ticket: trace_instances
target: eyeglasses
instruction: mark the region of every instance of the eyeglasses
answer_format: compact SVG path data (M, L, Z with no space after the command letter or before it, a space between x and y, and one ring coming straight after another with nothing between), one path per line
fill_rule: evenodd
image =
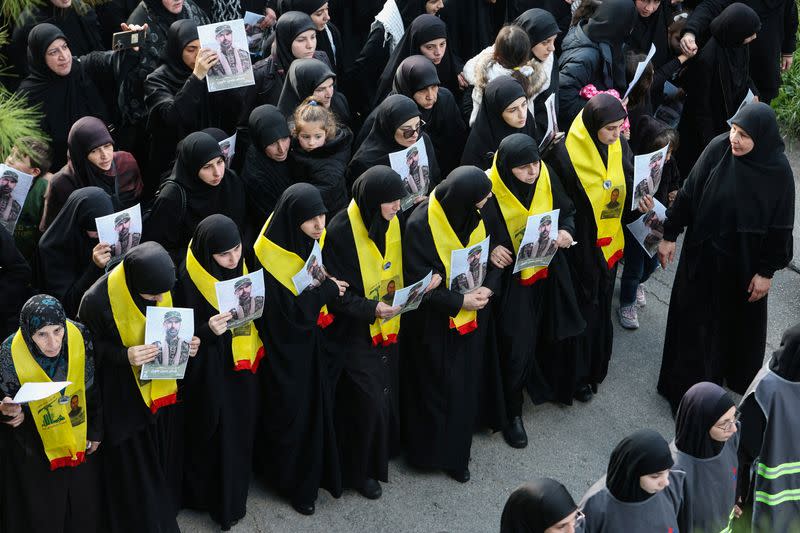
M404 127L400 128L402 135L404 139L408 139L412 138L416 134L420 134L422 127L427 124L425 121L420 119L416 127L412 128L413 127Z
M731 427L739 422L741 414L738 410L734 416L733 420L730 420L722 424L713 426L723 431L730 431Z

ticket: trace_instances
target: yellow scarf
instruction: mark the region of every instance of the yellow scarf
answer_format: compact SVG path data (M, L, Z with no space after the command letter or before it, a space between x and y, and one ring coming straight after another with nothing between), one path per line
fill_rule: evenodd
M291 278L305 266L305 261L296 254L283 249L264 235L272 217L272 213L265 223L254 245L256 256L265 270L294 295L299 295ZM330 325L334 319L334 315L329 312L325 304L320 310L316 324L323 329ZM324 247L326 231L324 231L319 241L320 247Z
M623 257L624 237L621 221L621 215L624 208L626 195L625 175L622 165L622 151L619 139L608 147L608 167L604 166L603 162L592 139L583 122L581 112L574 120L565 144L576 173L591 204L597 228L596 246L600 247L610 269ZM612 209L607 206L611 197L611 191L619 189L618 206ZM618 208L619 214L614 213ZM603 218L604 213L609 217Z
M249 370L254 374L264 354L264 347L253 321L247 325L249 331L247 335L232 335L232 347L234 370ZM186 267L190 278L198 290L209 304L216 310L220 311L215 288L215 283L219 281L204 269L193 255L191 248L192 242L190 241L186 257ZM243 261L243 274L249 273Z
M401 235L399 222L396 216L391 220L385 238L385 255L381 254L377 247L370 238L359 209L354 200L350 201L347 212L351 225L357 253L365 296L367 299L379 300L387 294L386 288L390 280L394 281L397 289L403 288ZM397 342L397 338L400 328L400 320L399 315L385 321L377 319L370 325L370 334L373 344L386 346Z
M529 216L552 211L553 205L552 189L547 165L542 161L540 167L540 174L536 181L534 194L530 207L526 209L507 187L500 176L496 166L497 154L495 154L493 164L489 172L489 177L493 184L492 190L497 201L508 232L512 240L515 256L518 252L524 234ZM520 270L520 285L531 285L537 281L546 278L548 274L548 266L534 266L536 267Z
M113 317L123 344L127 347L136 346L144 344L146 318L138 308L128 290L124 269L125 264L121 263L111 271L108 277L108 292ZM140 379L141 367L131 365L131 369L144 402L154 414L160 408L177 402L177 380L147 380L143 382ZM172 301L171 292L166 292L161 302L155 305L161 307L172 307Z
M52 470L63 467L73 467L82 463L85 457L87 428L87 409L85 397L85 349L84 340L80 331L73 323L67 321L66 328L68 355L68 365L67 380L71 382L64 392L63 398L71 401L61 403L62 394L56 393L44 399L31 401L29 408ZM31 382L38 383L52 382L51 380L35 360L24 340L19 329L12 339L11 353L13 362L20 384ZM83 410L73 415L74 421L70 418L71 402L73 396L78 398L78 407Z
M449 288L449 283L451 268L451 254L453 250L465 248L452 228L441 205L435 196L436 190L434 189L429 198L428 211L428 221L437 253L445 268L445 278ZM477 329L477 310L466 310L462 308L456 317L450 317L450 329L455 328L462 336ZM467 248L474 246L486 238L486 233L483 221L481 220L470 236Z

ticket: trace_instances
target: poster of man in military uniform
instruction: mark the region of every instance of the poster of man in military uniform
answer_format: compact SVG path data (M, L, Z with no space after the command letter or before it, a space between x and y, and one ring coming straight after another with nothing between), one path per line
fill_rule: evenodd
M528 216L525 232L521 240L514 269L514 274L522 269L548 265L558 249L556 241L558 232L559 209Z
M5 165L0 165L0 223L9 233L13 234L18 219L21 213L24 202L33 181L33 176L25 174Z
M488 269L487 265L489 253L489 244L490 238L488 237L480 243L472 247L452 251L451 255L450 290L456 291L462 293L466 293L481 287L487 273Z
M230 21L199 26L198 31L199 40L202 48L213 50L217 53L218 61L211 69L206 77L209 92L225 90L254 84L254 80L248 43L243 19Z
M228 329L234 330L260 317L263 313L265 298L265 290L263 276L263 269L240 277L229 280L217 282L215 286L220 312L230 312L232 317L227 324Z
M407 195L401 201L401 209L406 210L417 202L419 198L428 194L430 183L430 169L424 140L421 136L417 142L408 148L389 154L391 168L401 176Z
M139 245L141 240L142 226L141 212L139 204L128 209L102 217L95 218L98 235L100 242L109 244L112 249L112 257L119 257L123 255L132 248Z
M182 379L184 374L186 365L190 356L190 343L194 334L194 318L192 309L159 307L148 307L146 317L145 343L154 345L160 349L153 362L143 364L140 379Z

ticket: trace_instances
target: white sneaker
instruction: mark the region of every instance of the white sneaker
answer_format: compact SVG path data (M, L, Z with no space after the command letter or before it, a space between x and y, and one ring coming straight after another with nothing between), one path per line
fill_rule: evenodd
M645 307L647 302L644 288L644 284L638 284L636 292L636 305L640 307Z
M626 329L638 329L639 325L636 305L631 305L629 306L621 306L618 311L619 320L622 327Z

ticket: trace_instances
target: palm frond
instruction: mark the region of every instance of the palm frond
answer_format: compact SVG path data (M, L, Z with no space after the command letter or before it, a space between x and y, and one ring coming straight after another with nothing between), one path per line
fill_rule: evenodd
M15 94L0 86L0 156L4 157L9 154L16 141L23 137L29 137L46 141L48 140L41 130L40 125L41 114L36 107L30 107L25 97L19 94Z

